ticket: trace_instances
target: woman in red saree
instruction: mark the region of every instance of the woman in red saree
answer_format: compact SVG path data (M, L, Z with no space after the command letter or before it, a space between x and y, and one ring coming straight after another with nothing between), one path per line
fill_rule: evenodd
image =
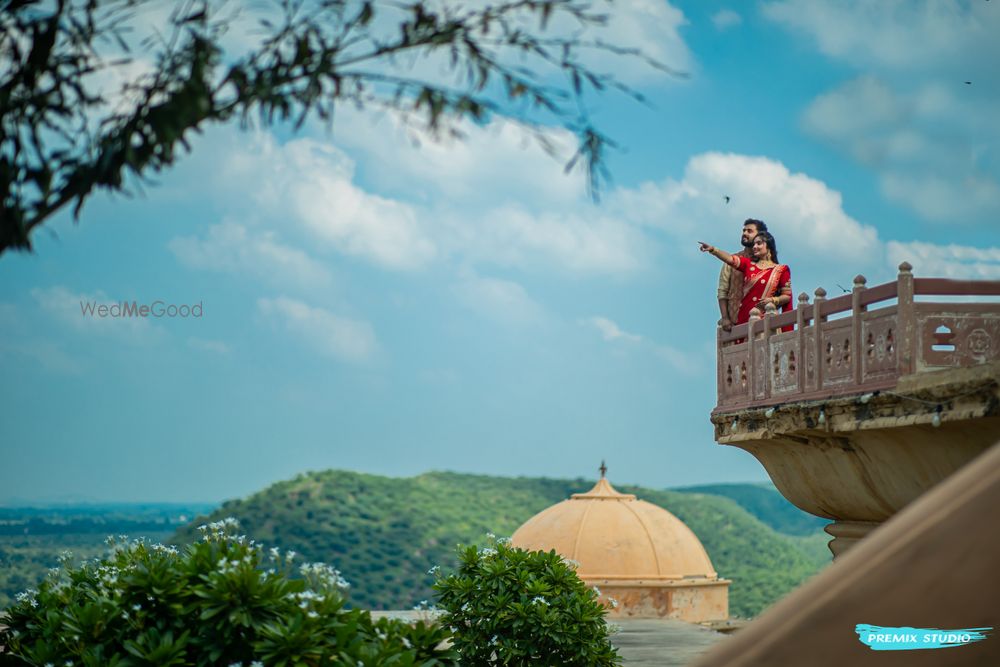
M731 254L699 241L701 251L710 253L743 273L743 295L735 324L742 324L748 322L753 311L757 311L758 316L762 316L767 303L772 303L784 313L792 309L792 294L790 270L786 265L777 263L777 253L775 241L769 232L761 232L754 238L751 252L753 259ZM789 324L781 331L791 331L793 327Z

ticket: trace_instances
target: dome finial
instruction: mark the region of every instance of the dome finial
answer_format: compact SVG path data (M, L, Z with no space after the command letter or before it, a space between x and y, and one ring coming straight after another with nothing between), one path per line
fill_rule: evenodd
M599 468L600 474L602 479L606 478L607 467L604 460L602 459L601 465Z

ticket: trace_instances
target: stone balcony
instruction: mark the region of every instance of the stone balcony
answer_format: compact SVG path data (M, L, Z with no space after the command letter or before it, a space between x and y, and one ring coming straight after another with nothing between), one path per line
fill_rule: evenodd
M1000 302L985 299L1000 295L1000 281L964 281L914 277L909 264L902 263L897 280L868 289L864 276L855 277L853 292L827 301L825 291L817 288L812 305L802 293L793 312L778 314L771 307L764 317L718 334L718 404L711 414L717 442L746 449L762 463L780 492L802 510L835 521L826 529L834 538L830 546L835 556L1000 439Z

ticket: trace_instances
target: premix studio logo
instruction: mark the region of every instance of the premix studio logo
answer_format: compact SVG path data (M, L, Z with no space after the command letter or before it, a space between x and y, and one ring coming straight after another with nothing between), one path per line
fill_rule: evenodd
M907 627L887 627L864 624L859 624L854 628L861 642L876 651L933 649L960 647L986 639L994 628L988 627L957 629L930 629Z

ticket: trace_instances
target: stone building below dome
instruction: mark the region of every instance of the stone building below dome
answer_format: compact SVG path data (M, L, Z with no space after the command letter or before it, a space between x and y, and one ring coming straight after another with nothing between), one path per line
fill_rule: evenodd
M554 550L563 557L578 562L577 573L586 584L598 587L609 609L609 616L628 617L665 617L691 622L717 621L728 618L728 580L720 579L699 539L681 520L661 507L615 490L604 476L602 467L602 477L590 491L577 494L540 512L523 524L512 536L513 546L531 550ZM617 602L617 607L611 606L611 598Z

